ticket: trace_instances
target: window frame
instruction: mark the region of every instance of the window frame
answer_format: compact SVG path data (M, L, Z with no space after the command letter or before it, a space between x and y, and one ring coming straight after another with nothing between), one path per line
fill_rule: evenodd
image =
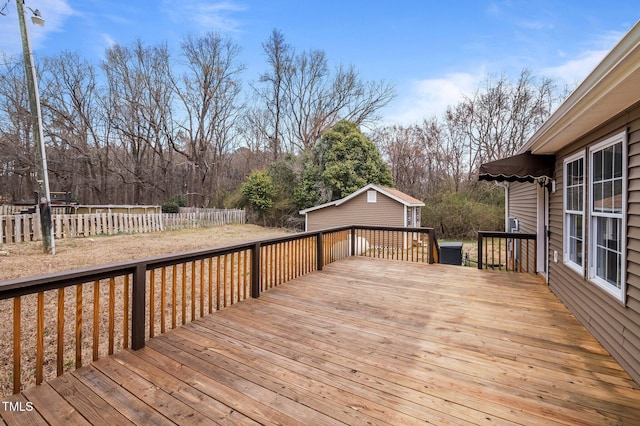
M589 215L589 228L590 232L589 243L588 280L625 304L626 288L626 258L627 244L626 240L627 188L628 171L627 166L627 132L623 131L589 147L589 205L588 209ZM616 144L621 144L622 157L621 168L621 213L607 212L594 212L594 182L596 169L593 163L594 154ZM604 218L620 219L619 241L620 251L620 289L597 275L597 234L598 230L597 225L598 218Z
M367 193L367 203L377 203L377 191L373 190L368 190Z
M586 196L587 190L586 186L588 181L586 171L586 151L582 150L565 158L563 162L563 255L563 262L570 268L583 276L587 264L585 254L585 247L587 243L585 231L586 231L587 213L586 205L587 201ZM568 182L567 175L567 165L580 160L582 160L582 210L568 210L567 205ZM570 215L582 215L582 225L581 229L582 241L582 251L581 249L582 264L579 264L570 259L570 246L569 219Z

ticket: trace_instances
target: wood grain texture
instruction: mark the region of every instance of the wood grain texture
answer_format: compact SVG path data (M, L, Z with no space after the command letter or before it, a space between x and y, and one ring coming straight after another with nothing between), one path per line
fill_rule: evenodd
M40 418L80 416L91 422L131 423L224 424L403 424L524 424L567 425L635 424L640 416L640 391L637 385L536 276L445 265L416 264L361 257L334 262L317 271L263 292L258 300L251 298L150 339L141 351L122 351L18 395L25 401L32 401ZM1 418L8 424L21 424L20 416L13 412Z

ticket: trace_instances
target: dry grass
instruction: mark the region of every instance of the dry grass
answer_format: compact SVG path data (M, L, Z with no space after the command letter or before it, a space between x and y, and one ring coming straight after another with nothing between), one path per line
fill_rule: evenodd
M10 279L136 259L164 254L175 253L282 235L286 232L281 229L269 229L251 225L226 225L224 226L149 234L141 234L62 240L56 241L56 255L43 255L40 242L0 246L0 281ZM32 295L21 298L21 362L23 387L34 385L37 297ZM0 323L5 324L0 333L0 396L11 394L13 337L12 326L13 300L0 301ZM51 291L44 294L45 327L44 332L44 374L45 380L55 377L56 361L57 292ZM64 371L74 369L75 341L76 288L67 288L64 292L64 318ZM82 355L83 365L92 359L92 350L94 285L90 283L82 286L83 299ZM99 289L100 308L99 319L99 357L106 355L108 339L108 315L106 311L110 288L108 280L101 282ZM115 295L115 351L122 349L123 289L123 277L114 279ZM192 273L188 268L184 280L190 282ZM189 303L191 298L188 294L184 303ZM179 281L182 281L183 272L179 272ZM178 303L183 303L179 294Z
M253 225L226 225L222 226L156 233L111 236L56 240L56 253L54 256L42 254L42 242L33 242L5 245L0 245L0 281L13 278L24 277L97 265L143 258L157 255L174 253L229 244L281 235L285 232L281 229L265 228Z

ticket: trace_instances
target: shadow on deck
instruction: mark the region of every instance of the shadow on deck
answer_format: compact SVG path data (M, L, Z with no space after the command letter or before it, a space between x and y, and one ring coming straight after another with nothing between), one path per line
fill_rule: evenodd
M249 299L153 338L139 351L126 350L3 400L0 415L5 424L71 424L94 423L115 424L227 423L242 424L425 424L634 424L640 417L640 392L636 384L535 276L442 265L428 265L358 257L350 257L262 293L259 299Z

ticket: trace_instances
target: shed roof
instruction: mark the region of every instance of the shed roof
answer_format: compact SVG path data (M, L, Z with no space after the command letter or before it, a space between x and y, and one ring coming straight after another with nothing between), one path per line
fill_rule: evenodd
M396 189L372 184L368 184L344 198L305 209L299 212L302 216L309 212L332 206L338 206L348 201L369 190L374 190L400 203L409 207L417 207L426 205L423 202L403 192Z

